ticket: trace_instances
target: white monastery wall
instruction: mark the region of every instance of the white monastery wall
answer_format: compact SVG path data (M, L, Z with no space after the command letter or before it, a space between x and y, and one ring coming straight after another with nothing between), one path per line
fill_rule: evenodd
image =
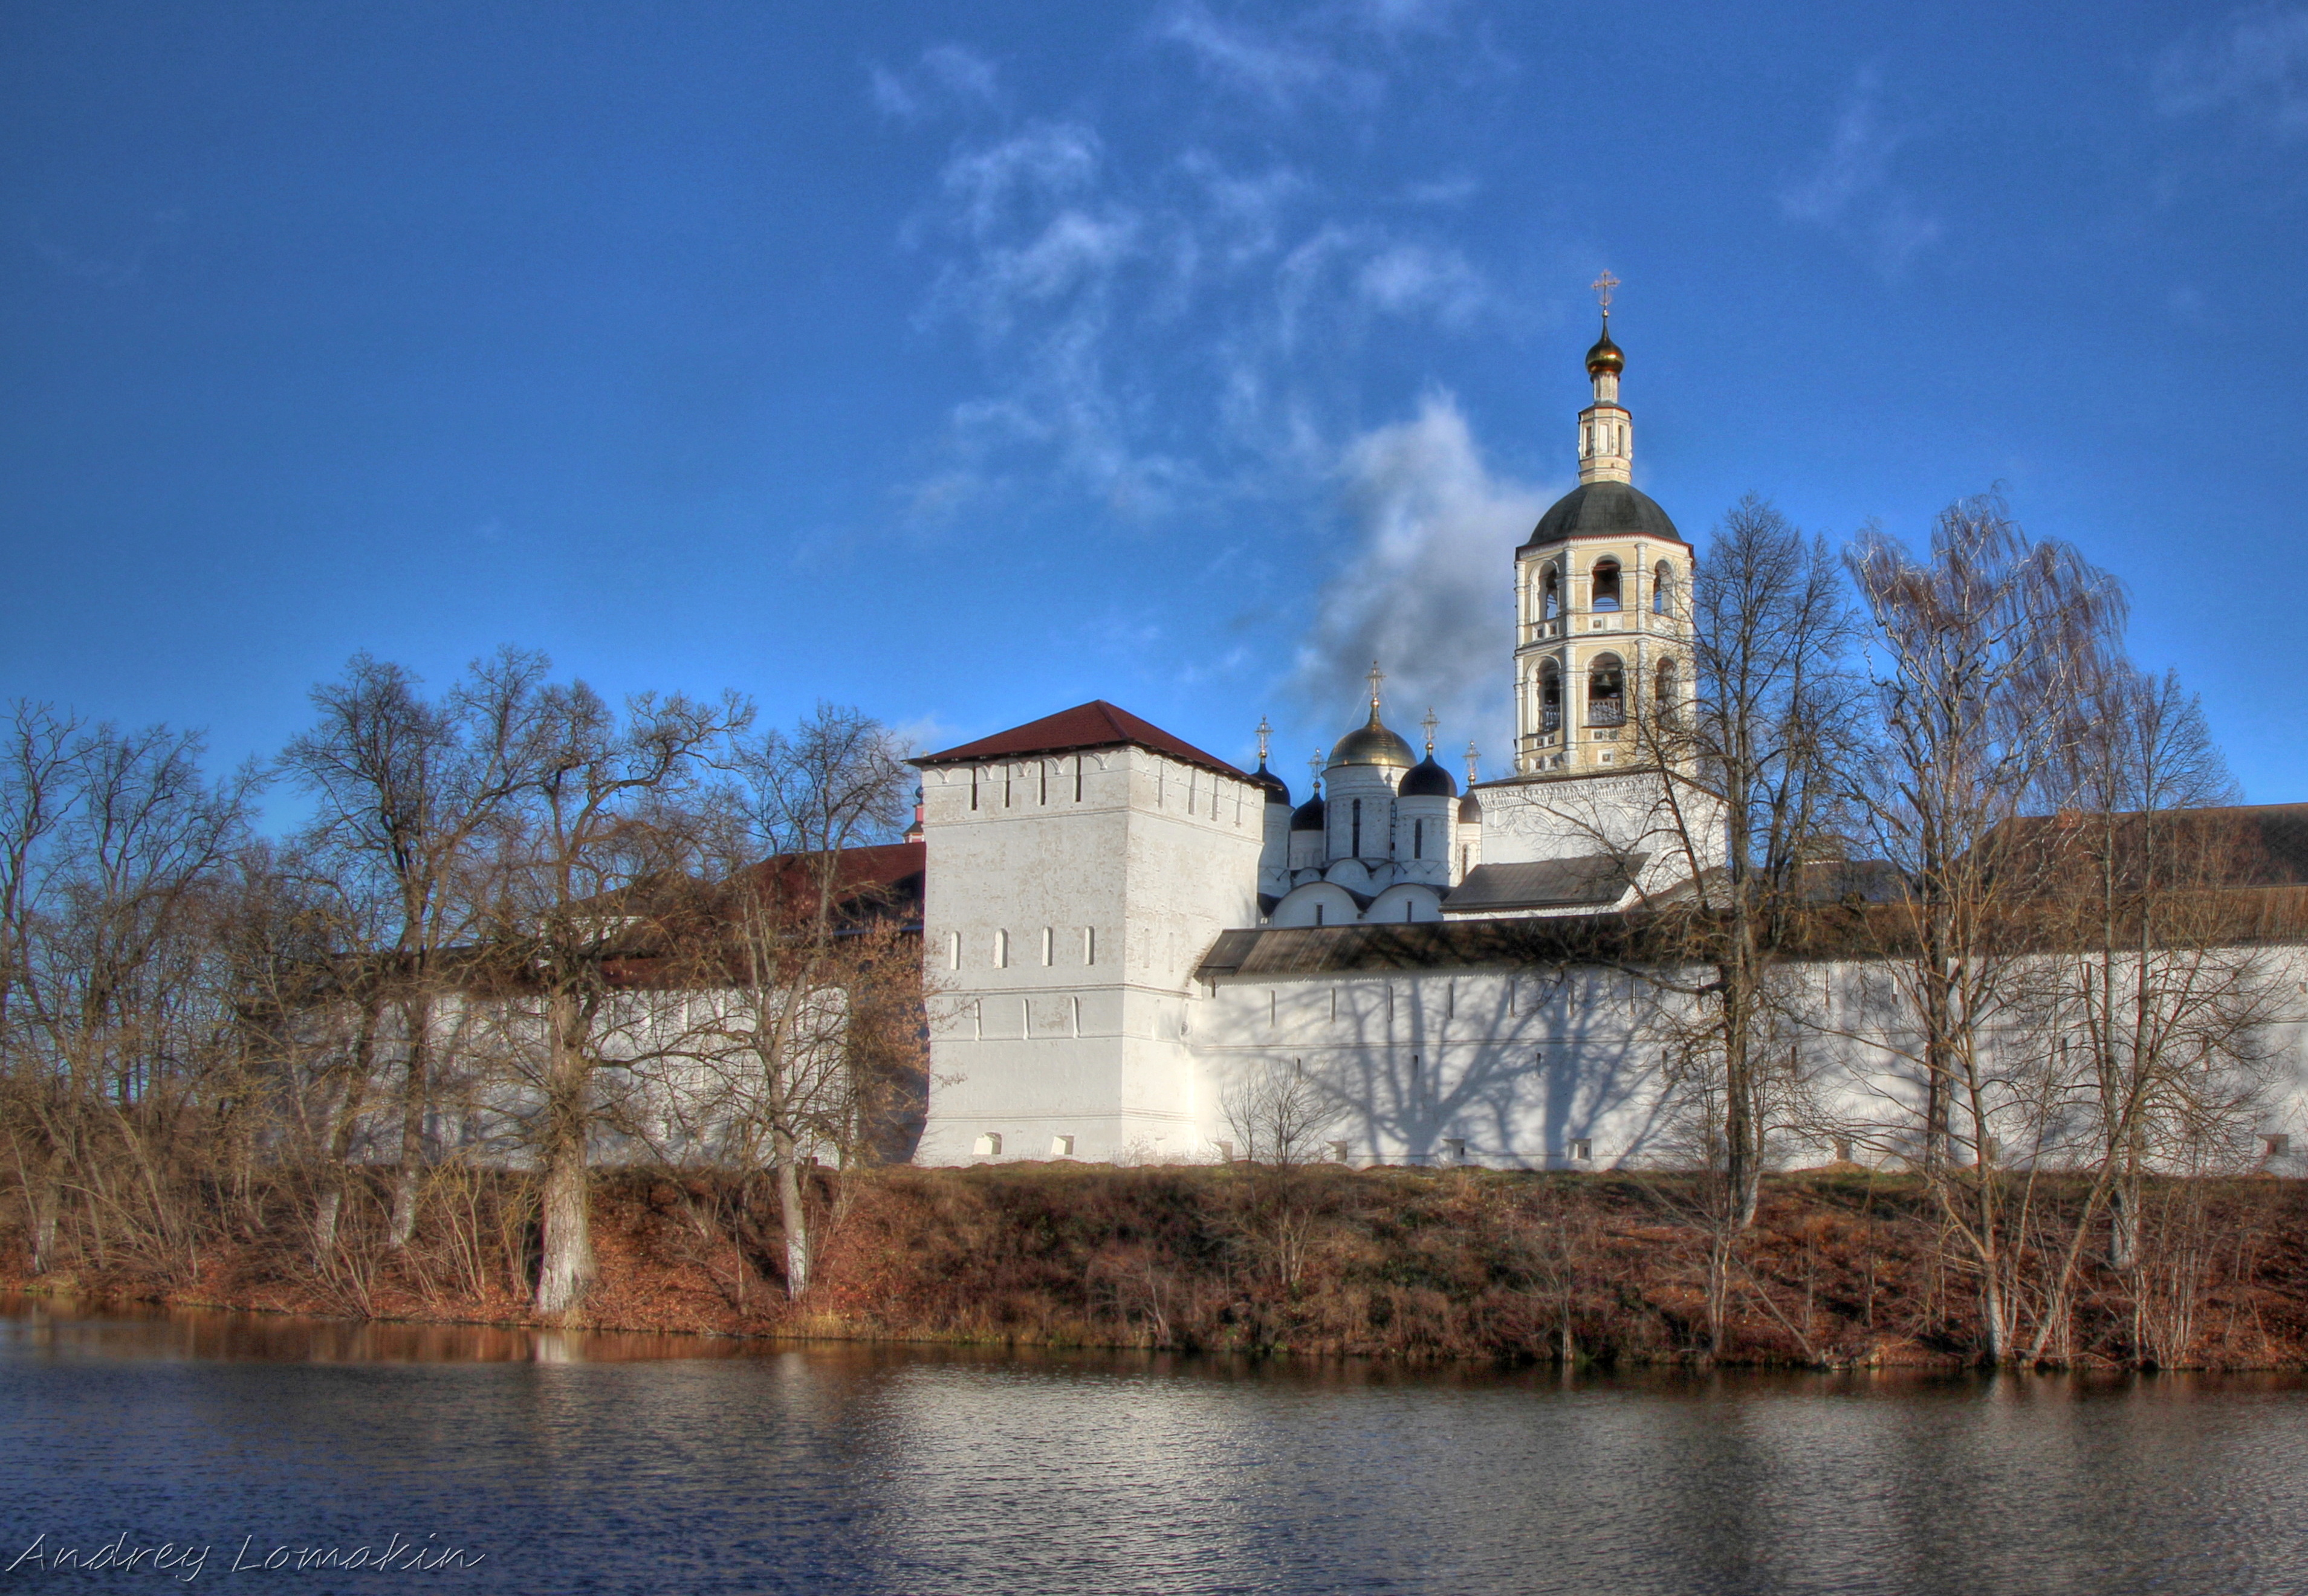
M1255 922L1264 794L1248 784L1141 748L1120 747L985 766L924 769L924 823L928 862L923 937L931 989L932 1102L918 1157L926 1163L995 1157L1194 1156L1195 1083L1185 1044L1184 1009L1194 963L1223 928Z

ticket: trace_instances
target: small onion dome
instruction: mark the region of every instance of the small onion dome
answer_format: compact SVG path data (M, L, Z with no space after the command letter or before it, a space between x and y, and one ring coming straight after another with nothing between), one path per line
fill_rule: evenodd
M1416 762L1411 747L1404 739L1382 724L1374 705L1368 724L1342 738L1335 747L1330 763L1331 768L1346 766L1389 766L1408 769Z
M1287 786L1282 779L1270 770L1262 760L1256 771L1250 777L1251 785L1263 790L1266 803L1288 806L1291 801Z
M1323 798L1317 793L1293 812L1290 828L1292 832L1320 832L1325 828L1325 810Z
M1482 817L1482 809L1478 796L1470 789L1460 800L1458 810L1458 819L1461 824L1478 823Z
M1451 798L1457 795L1456 782L1449 772L1430 755L1405 775L1398 790L1398 795L1404 798L1419 797Z
M1591 378L1606 371L1616 376L1623 369L1623 353L1612 340L1608 333L1607 313L1603 320L1601 335L1586 355L1586 367Z

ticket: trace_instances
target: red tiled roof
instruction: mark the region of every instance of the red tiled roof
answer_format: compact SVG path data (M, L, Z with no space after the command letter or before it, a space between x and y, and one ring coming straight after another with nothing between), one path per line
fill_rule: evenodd
M1141 747L1246 782L1248 774L1107 701L1093 701L957 747L915 759L917 766L995 759L1011 756L1054 753L1122 745Z
M919 893L917 880L926 870L926 844L917 841L848 847L838 850L834 885L836 895L846 899L875 893L900 897ZM786 854L773 856L749 867L745 872L765 883L779 877L797 884L809 880L812 868L823 855Z

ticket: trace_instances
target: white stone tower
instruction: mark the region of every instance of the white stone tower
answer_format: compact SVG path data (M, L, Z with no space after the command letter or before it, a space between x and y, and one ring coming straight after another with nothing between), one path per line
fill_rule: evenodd
M1579 486L1551 508L1517 553L1517 740L1513 768L1519 774L1598 773L1625 768L1635 759L1633 724L1640 716L1683 707L1691 693L1689 600L1693 553L1660 506L1632 485L1632 418L1617 397L1624 355L1611 339L1608 323L1609 275L1598 281L1604 305L1602 335L1585 356L1594 401L1579 414Z

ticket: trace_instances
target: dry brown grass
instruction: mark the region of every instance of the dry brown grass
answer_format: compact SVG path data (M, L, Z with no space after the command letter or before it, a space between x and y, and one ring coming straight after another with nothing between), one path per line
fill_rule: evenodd
M1724 1345L1705 1344L1706 1248L1672 1180L1474 1171L1124 1168L1056 1163L876 1171L854 1180L806 1303L787 1304L777 1274L782 1248L765 1188L728 1179L624 1173L600 1178L593 1202L602 1278L581 1318L600 1328L1446 1359L1921 1364L1966 1361L1975 1344L1971 1291L1917 1183L1853 1171L1778 1177L1769 1183L1759 1223L1736 1247ZM320 1260L291 1222L211 1248L193 1286L90 1268L46 1283L80 1292L379 1318L525 1323L535 1256L535 1197L523 1177L469 1172L434 1182L415 1246L398 1253L382 1244L383 1186L357 1195L333 1256ZM2198 1187L2186 1351L2161 1360L2208 1367L2308 1366L2308 1195L2301 1183L2256 1180ZM2135 1363L2141 1321L2124 1280L2101 1272L2079 1297L2063 1357L2077 1365ZM0 1230L0 1283L23 1286L21 1239ZM2040 1250L2060 1243L2058 1193L2037 1199Z

